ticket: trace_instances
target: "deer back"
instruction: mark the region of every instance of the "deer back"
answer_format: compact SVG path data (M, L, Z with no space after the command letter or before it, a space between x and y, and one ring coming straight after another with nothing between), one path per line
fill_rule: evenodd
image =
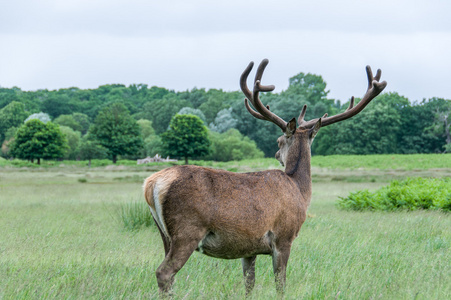
M297 185L286 173L280 170L270 170L261 172L245 173L237 173L194 166L174 166L154 174L145 181L144 188L146 200L151 208L155 220L166 236L170 238L179 233L186 233L187 228L209 232L228 232L233 240L251 240L255 237L262 237L269 231L285 236L296 236L305 218L306 202Z

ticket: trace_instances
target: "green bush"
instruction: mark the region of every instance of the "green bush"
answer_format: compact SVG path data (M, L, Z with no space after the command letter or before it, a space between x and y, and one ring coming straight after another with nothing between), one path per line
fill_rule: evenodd
M359 211L366 210L380 210L384 211L407 210L434 209L439 209L445 211L451 211L451 178L408 178L402 181L392 181L389 185L374 192L370 192L366 190L359 191L352 193L346 198L340 197L337 204L339 208Z
M125 229L133 231L139 229L144 226L149 227L154 224L150 210L146 202L141 201L137 202L134 202L127 203L121 205L119 213L120 213L120 219Z
M246 159L250 159L263 158L264 156L263 152L259 149L257 147L255 142L247 137L242 135L238 130L234 129L230 129L224 133L219 133L212 131L209 132L211 143L212 141L212 150L209 155L203 157L207 160L224 161L238 161Z

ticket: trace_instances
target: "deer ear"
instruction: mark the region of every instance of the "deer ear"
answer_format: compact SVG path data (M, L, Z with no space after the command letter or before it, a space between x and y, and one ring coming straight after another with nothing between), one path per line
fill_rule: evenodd
M309 131L309 136L311 140L313 140L319 130L321 126L321 118L320 118Z
M289 137L293 135L296 130L296 120L297 119L293 118L287 123L286 129L284 133L286 137Z

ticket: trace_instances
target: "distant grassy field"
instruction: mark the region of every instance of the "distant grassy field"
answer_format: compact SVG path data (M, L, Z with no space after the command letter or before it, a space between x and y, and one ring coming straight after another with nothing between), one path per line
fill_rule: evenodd
M451 168L451 154L421 154L403 155L396 154L392 155L343 155L321 156L314 156L312 160L312 165L320 167L342 169L356 169L360 168L367 169L396 169L411 170L428 169Z
M413 170L436 169L451 169L451 154L420 154L404 155L394 154L392 155L342 155L320 156L313 156L311 163L313 167L332 169L343 169L352 170L359 169L372 170L376 169L385 170L391 169L396 170ZM276 159L272 158L259 159L225 162L221 162L194 160L190 160L190 163L202 166L225 169L229 169L232 171L249 171L262 170L270 168L282 168ZM11 161L0 158L0 167L22 167L41 168L64 167L88 167L88 161L42 161L41 165L17 159ZM119 160L116 165L148 169L161 169L176 164L182 164L185 162L181 161L174 163L154 163L139 165L133 160ZM92 160L92 167L104 167L112 164L110 160Z
M87 169L86 162L44 162L42 167L12 166L11 162L0 161L0 299L81 298L85 299L126 298L156 298L158 294L155 271L162 260L164 252L158 232L154 226L136 231L125 230L119 216L123 204L144 201L141 189L143 179L164 166L156 165L137 166L132 162L120 161L118 166L102 165ZM451 229L451 216L445 213L424 211L387 213L377 212L353 212L338 210L335 205L337 198L363 188L374 190L386 184L392 178L408 176L450 176L451 168L450 155L395 157L392 164L382 163L377 167L378 158L370 156L344 157L313 157L314 192L308 218L294 244L288 267L285 299L451 299L451 293ZM175 299L244 299L244 289L239 260L218 260L195 253L176 277L174 292ZM260 256L257 260L256 287L250 299L270 299L276 297L270 256ZM279 167L274 158L268 160L223 163L195 162L236 171L248 171ZM425 158L430 164L419 162L417 167L408 167ZM384 156L379 161L385 161L392 156ZM361 167L367 158L368 167Z

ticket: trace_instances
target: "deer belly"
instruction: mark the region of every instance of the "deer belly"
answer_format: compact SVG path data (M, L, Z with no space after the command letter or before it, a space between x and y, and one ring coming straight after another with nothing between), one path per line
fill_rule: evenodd
M270 254L273 235L271 231L270 231L259 237L244 237L239 235L219 232L210 232L200 241L196 250L205 255L218 258L229 259L234 259L252 256L259 254Z

